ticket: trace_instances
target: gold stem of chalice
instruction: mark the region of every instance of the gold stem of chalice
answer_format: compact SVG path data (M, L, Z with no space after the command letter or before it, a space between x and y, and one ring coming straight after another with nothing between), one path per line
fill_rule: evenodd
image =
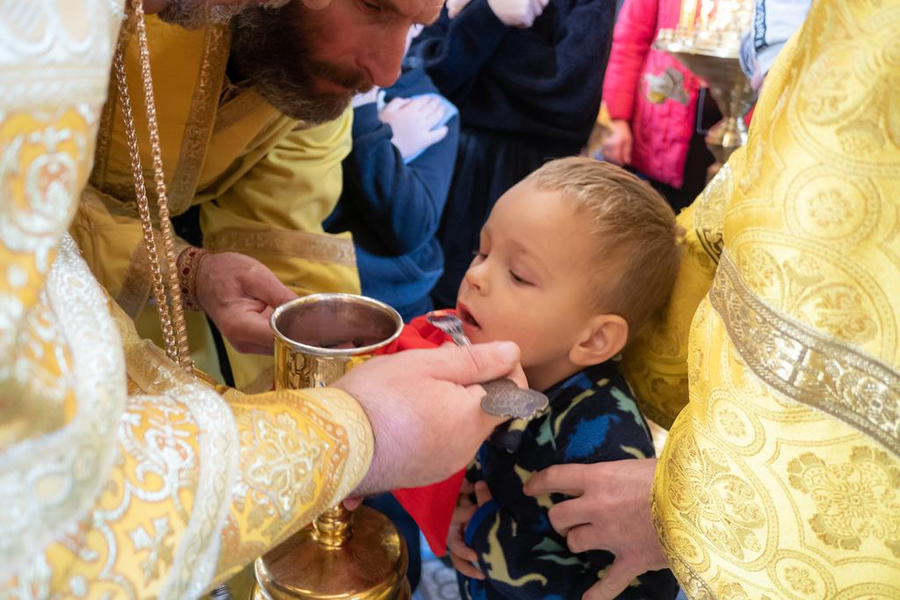
M255 584L252 600L320 599L385 600L391 599L408 600L411 595L406 573L408 558L405 541L390 521L381 513L363 505L351 513L339 504L323 512L314 522L256 561L254 565ZM294 300L276 309L270 320L275 336L275 381L277 389L301 389L328 385L373 355L375 351L396 339L404 324L395 309L373 299L349 294L318 294Z

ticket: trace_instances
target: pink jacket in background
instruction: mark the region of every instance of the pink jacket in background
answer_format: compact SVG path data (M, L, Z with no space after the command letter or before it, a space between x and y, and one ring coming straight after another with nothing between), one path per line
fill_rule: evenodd
M603 86L603 96L611 118L625 120L630 123L634 140L631 165L638 171L654 180L681 189L687 152L694 129L698 91L703 82L666 53L651 48L659 29L676 27L679 18L680 0L625 0L614 29L613 43Z

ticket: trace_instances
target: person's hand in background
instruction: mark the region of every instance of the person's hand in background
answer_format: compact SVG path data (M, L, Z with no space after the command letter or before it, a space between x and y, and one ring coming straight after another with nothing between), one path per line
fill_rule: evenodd
M633 138L630 126L627 120L616 119L611 121L612 127L612 132L602 145L602 152L605 159L620 166L631 164L632 152Z
M523 28L530 28L546 7L550 0L487 0L489 6L499 20L508 26Z
M455 18L470 2L472 0L447 0L446 5L448 12L448 17L451 19Z
M435 128L444 117L446 109L440 99L433 96L421 96L414 99L396 98L387 104L380 115L381 121L390 125L393 133L391 141L404 159L413 156L440 141L447 135L449 129L445 126Z

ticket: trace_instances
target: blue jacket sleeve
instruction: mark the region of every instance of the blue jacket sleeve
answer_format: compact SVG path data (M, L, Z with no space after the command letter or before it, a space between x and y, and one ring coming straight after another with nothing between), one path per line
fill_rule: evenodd
M381 122L374 103L355 108L353 132L353 150L345 165L349 176L354 179L363 193L350 196L354 210L368 223L390 224L390 226L374 228L381 241L390 253L398 255L408 253L435 236L447 197L455 163L459 134L459 119L456 117L447 123L448 133L444 139L430 147L412 163L405 165L400 154L391 142L392 132L390 126Z

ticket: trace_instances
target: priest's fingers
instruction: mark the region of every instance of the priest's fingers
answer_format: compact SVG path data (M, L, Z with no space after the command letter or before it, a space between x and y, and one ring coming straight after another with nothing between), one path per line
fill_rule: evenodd
M260 300L270 307L275 308L298 297L296 293L281 282L269 269L264 267L260 269L252 269L241 281L244 286L244 291L250 296Z
M264 354L271 353L274 341L272 332L269 323L269 318L271 314L271 309L260 312L236 308L226 314L222 314L216 323L223 335L239 352Z
M586 468L594 465L567 464L565 465L555 465L537 473L525 484L524 490L527 495L534 496L551 493L559 493L570 496L579 496L583 494L586 488Z
M590 507L581 497L561 502L552 506L548 512L548 517L553 528L561 535L566 535L571 528L591 523L591 515L588 511Z
M604 550L611 550L612 544L604 539L604 532L601 527L594 523L587 523L578 525L568 529L566 536L567 545L572 553L579 553L584 551L597 549Z
M519 347L511 342L493 342L463 347L459 347L448 344L436 349L418 352L427 352L424 361L428 372L437 379L461 385L469 385L488 381L508 375L519 363Z

